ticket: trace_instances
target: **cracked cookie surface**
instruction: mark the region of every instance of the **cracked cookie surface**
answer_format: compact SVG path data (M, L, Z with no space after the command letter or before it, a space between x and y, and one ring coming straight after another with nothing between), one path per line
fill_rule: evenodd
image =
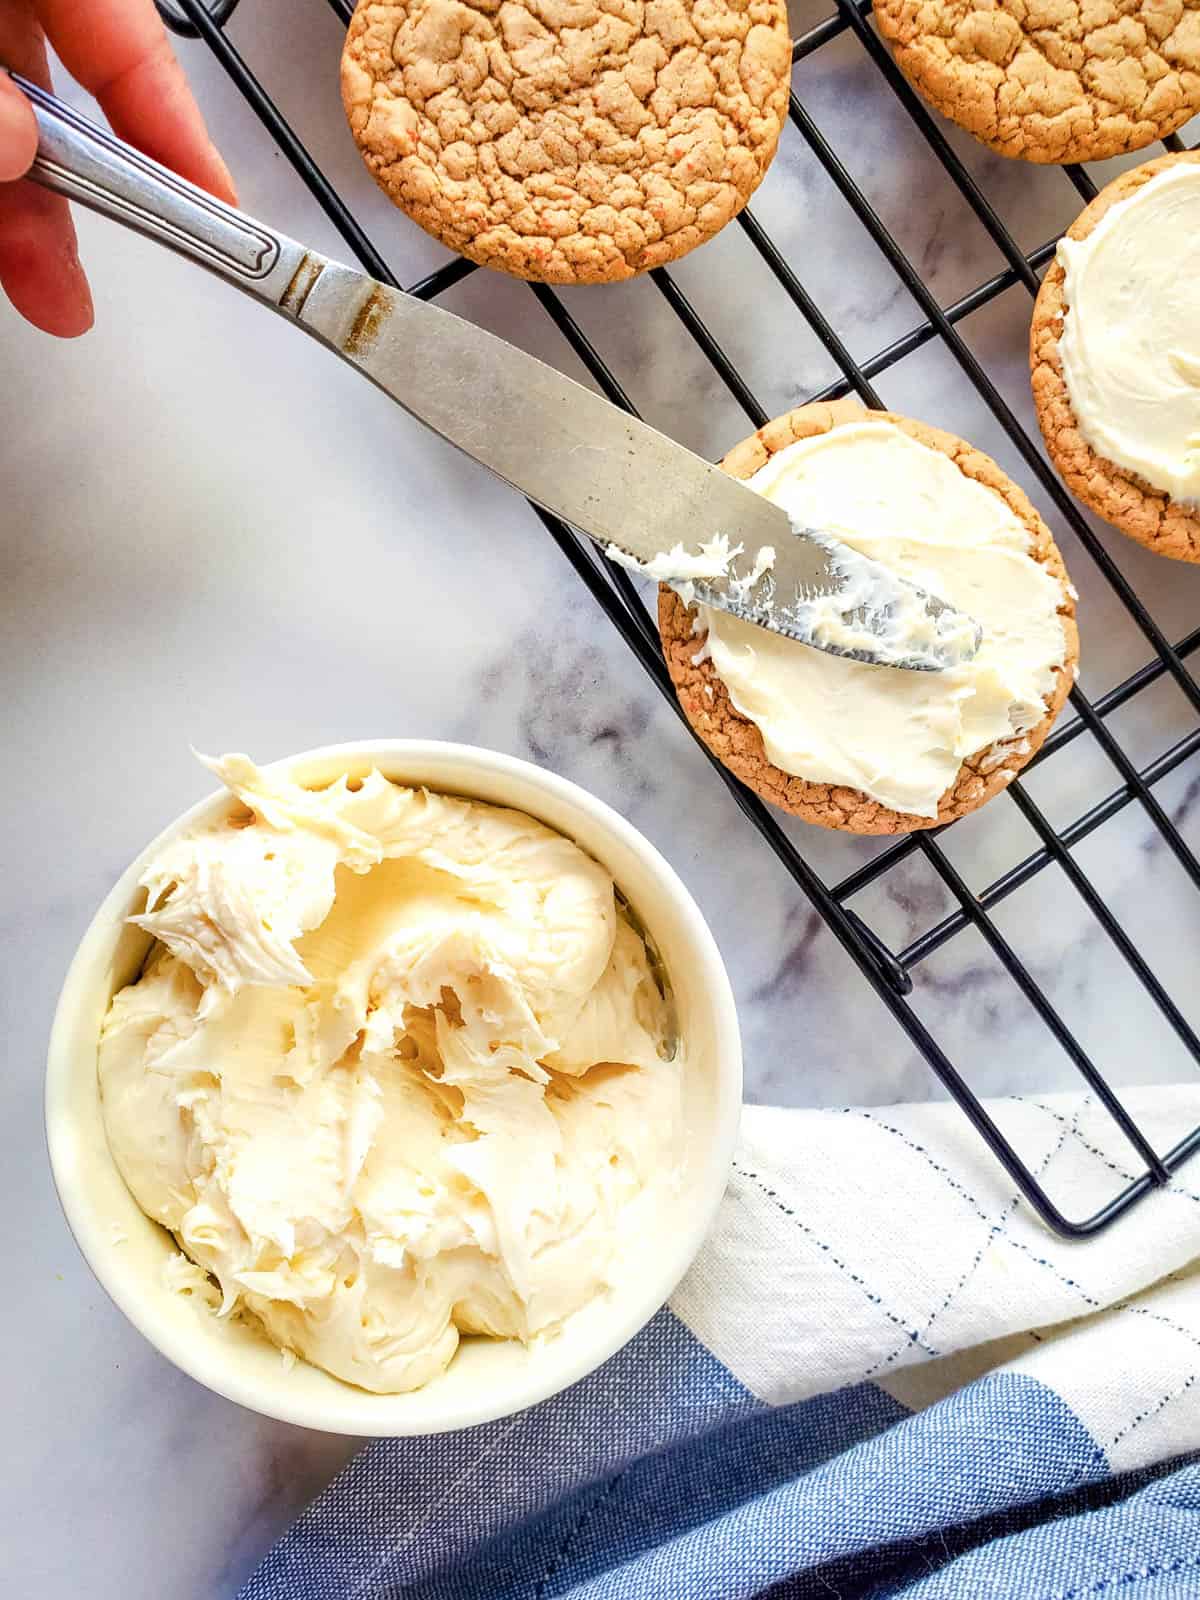
M1036 162L1059 163L1104 159L1143 147L1173 131L1200 112L1200 0L999 0L875 0L875 17L903 73L931 105L999 153Z
M351 129L370 170L392 200L439 240L470 259L528 279L557 283L615 282L676 259L713 235L741 209L769 167L787 109L791 42L783 0L465 0L360 0L349 27L342 60L342 94Z
M989 457L955 436L889 412L867 411L851 400L807 405L776 419L730 451L720 465L737 478L749 479L772 455L799 440L821 435L841 425L872 419L890 422L924 445L947 454L964 474L998 493L1031 534L1029 553L1065 586L1059 614L1065 635L1065 656L1043 719L1013 747L1003 743L989 746L963 762L954 781L942 797L935 819L894 810L854 788L812 782L785 772L768 759L758 726L737 711L710 659L697 660L701 641L692 629L694 613L668 586L659 586L658 621L664 656L680 703L695 733L717 758L760 797L787 812L824 827L864 834L898 834L944 825L972 811L1001 790L1039 749L1072 687L1079 643L1066 571L1050 532L1027 498Z
M1200 510L1176 502L1169 495L1094 451L1081 435L1064 376L1059 346L1066 310L1064 268L1055 260L1047 271L1035 303L1030 340L1031 379L1038 419L1051 461L1074 494L1093 511L1134 540L1165 556L1200 564ZM1085 239L1108 211L1160 173L1181 162L1200 163L1200 151L1161 157L1121 175L1101 191L1066 233L1070 239Z

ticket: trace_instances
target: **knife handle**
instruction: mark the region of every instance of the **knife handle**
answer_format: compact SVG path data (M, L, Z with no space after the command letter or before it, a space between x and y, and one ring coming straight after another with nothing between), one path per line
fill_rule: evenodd
M305 253L298 244L237 211L125 143L39 86L12 72L11 79L31 102L38 128L38 151L28 175L42 185L130 227L213 270L237 286L276 306Z

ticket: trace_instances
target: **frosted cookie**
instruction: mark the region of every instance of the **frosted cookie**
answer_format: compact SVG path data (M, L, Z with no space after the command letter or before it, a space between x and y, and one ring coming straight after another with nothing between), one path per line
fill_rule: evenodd
M1120 176L1087 207L1062 241L1037 297L1031 333L1032 384L1040 423L1052 461L1075 494L1093 510L1141 544L1176 558L1200 563L1200 152L1163 157Z
M834 657L705 607L689 608L670 588L660 588L659 625L666 661L682 707L697 734L724 764L764 799L811 822L859 833L892 834L948 823L974 809L1000 790L1037 752L1070 690L1078 651L1073 596L1058 549L1026 496L983 454L949 434L892 414L843 403L808 405L773 421L731 452L721 465L805 523L822 527L974 616L983 625L984 641L974 661L943 673L909 672Z
M714 235L743 207L770 164L788 105L790 38L784 0L482 0L361 0L349 26L342 61L342 92L350 127L371 172L393 201L442 243L472 260L529 279L555 283L600 283L621 280L676 259Z
M875 0L874 14L902 72L931 105L1001 154L1047 164L1096 160L1139 149L1177 129L1200 111L1200 0L1020 0Z

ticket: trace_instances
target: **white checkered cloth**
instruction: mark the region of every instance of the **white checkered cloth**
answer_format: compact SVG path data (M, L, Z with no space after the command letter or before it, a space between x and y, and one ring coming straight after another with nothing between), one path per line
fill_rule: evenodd
M1079 1243L1050 1234L1025 1203L956 1106L938 1103L876 1110L792 1111L747 1107L732 1182L715 1230L672 1302L673 1311L752 1393L775 1406L871 1379L909 1408L921 1409L988 1371L1022 1372L1059 1393L1105 1450L1114 1473L1200 1449L1200 1158L1101 1235ZM1067 1217L1078 1221L1109 1200L1138 1170L1136 1156L1094 1097L1048 1097L992 1102L988 1108ZM1157 1149L1164 1149L1200 1121L1200 1088L1183 1086L1127 1092L1123 1100Z

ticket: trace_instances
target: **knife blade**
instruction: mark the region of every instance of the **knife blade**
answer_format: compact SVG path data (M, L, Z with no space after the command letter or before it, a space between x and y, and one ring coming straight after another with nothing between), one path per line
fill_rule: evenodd
M973 657L982 637L977 622L824 532L798 525L778 506L660 432L549 366L474 324L337 263L310 256L300 290L284 300L284 309L421 421L544 508L592 538L612 558L669 581L674 563L687 596L827 651L882 665L937 671Z
M816 647L880 665L937 671L972 657L982 636L974 620L823 532L795 525L782 509L666 436L550 366L460 317L308 249L189 184L27 80L11 75L33 104L39 131L38 155L29 176L192 258L265 302L346 360L415 417L548 511L596 541L608 556L669 579L673 560L685 595Z

